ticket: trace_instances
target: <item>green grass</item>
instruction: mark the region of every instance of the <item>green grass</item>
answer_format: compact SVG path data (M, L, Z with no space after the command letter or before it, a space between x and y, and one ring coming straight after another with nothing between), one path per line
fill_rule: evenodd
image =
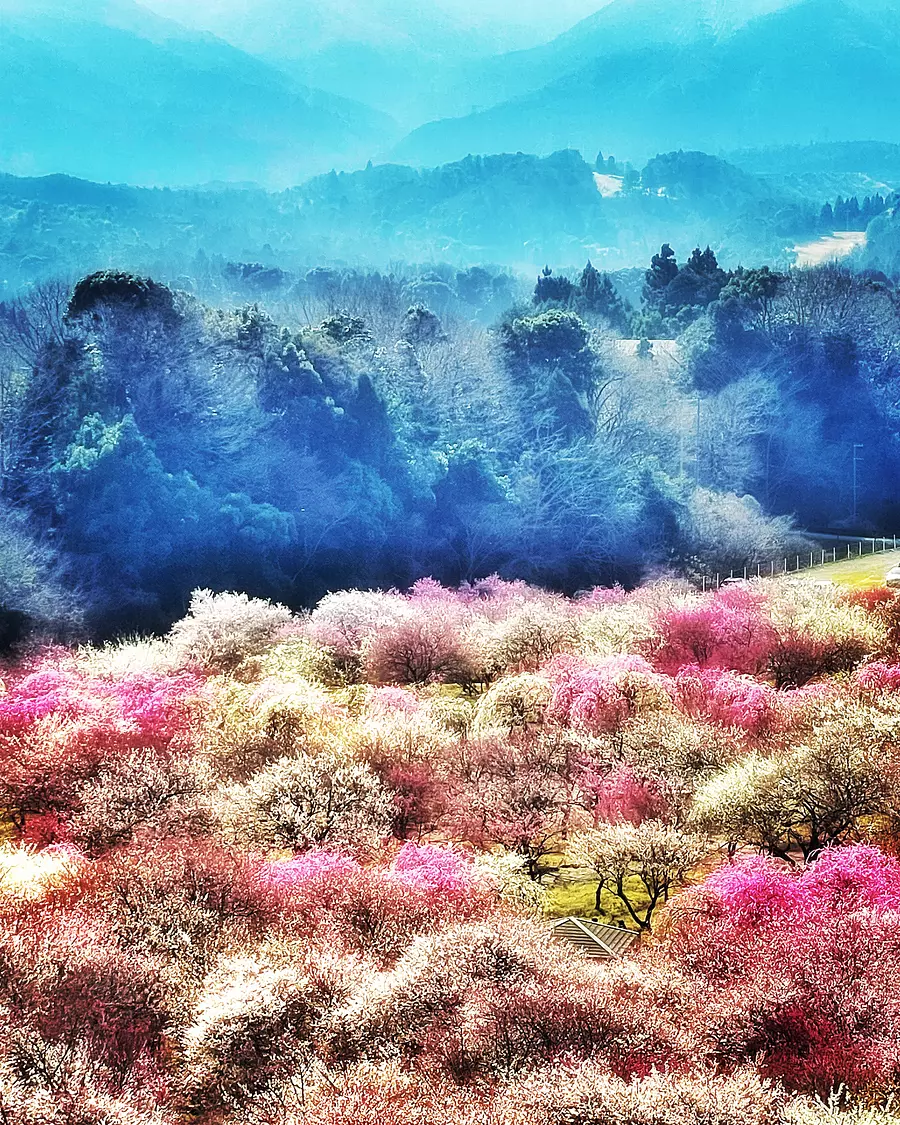
M900 550L861 555L814 567L801 573L804 578L821 581L830 580L837 584L859 589L875 587L883 585L886 573L893 567L900 564Z
M594 881L571 883L561 880L548 889L546 911L547 917L556 918L570 916L596 918L611 924L622 922L629 928L636 928L634 921L621 901L605 887L601 899L601 911L596 911L595 896L598 883ZM639 879L634 877L630 889L632 902L637 912L641 913L648 901Z
M567 883L559 882L548 889L546 911L547 915L554 918L571 916L584 917L591 917L595 915L595 901L596 883Z

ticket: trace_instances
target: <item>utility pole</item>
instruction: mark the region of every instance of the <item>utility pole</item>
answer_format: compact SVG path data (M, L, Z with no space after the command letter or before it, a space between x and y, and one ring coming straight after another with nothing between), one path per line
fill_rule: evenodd
M852 473L852 487L853 503L852 518L855 524L858 516L858 464L859 458L858 451L865 447L862 443L853 443Z

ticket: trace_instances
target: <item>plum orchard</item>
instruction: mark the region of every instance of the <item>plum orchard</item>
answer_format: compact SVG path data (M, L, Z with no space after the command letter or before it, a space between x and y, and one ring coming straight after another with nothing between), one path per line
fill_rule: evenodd
M307 617L241 595L200 592L169 636L89 648L28 649L3 669L0 717L0 1121L5 1125L432 1125L835 1125L894 1125L890 1102L900 1089L900 600L891 590L852 596L797 583L756 584L704 596L674 583L591 592L575 600L493 578L454 591L425 580L408 592L332 593ZM548 883L563 862L593 873L600 910L612 908L645 938L623 961L592 962L547 935Z

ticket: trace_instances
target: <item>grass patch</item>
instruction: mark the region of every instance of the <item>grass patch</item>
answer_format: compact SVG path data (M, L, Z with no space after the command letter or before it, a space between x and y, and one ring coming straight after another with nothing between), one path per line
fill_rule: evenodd
M870 588L883 585L887 572L893 567L900 564L900 550L891 550L840 560L815 567L803 572L803 576L811 580L829 580L839 585L860 589Z
M636 925L621 900L605 887L601 897L601 909L597 912L595 899L598 881L569 882L561 879L548 889L546 911L547 917L554 918L571 916L592 918L596 917L609 924L624 923L628 928L635 929ZM629 896L639 915L646 908L648 898L639 879L635 876L630 881Z

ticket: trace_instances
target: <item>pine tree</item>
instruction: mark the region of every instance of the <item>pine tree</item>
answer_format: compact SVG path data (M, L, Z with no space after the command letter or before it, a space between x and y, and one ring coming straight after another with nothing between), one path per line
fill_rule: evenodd
M665 292L669 284L678 276L679 270L674 251L667 242L661 248L660 253L653 256L650 268L645 275L645 284L643 294L645 304L661 309L665 302Z
M549 266L545 266L537 280L533 299L535 306L549 303L568 304L575 291L575 287L569 279L563 275L553 277L553 271Z
M602 274L588 261L582 274L577 292L577 310L585 315L592 314L602 316L612 328L624 334L629 328L630 318L628 310L615 288L608 274Z
M584 300L586 307L593 309L595 305L600 287L600 273L593 266L589 259L581 276L579 288L580 294Z

